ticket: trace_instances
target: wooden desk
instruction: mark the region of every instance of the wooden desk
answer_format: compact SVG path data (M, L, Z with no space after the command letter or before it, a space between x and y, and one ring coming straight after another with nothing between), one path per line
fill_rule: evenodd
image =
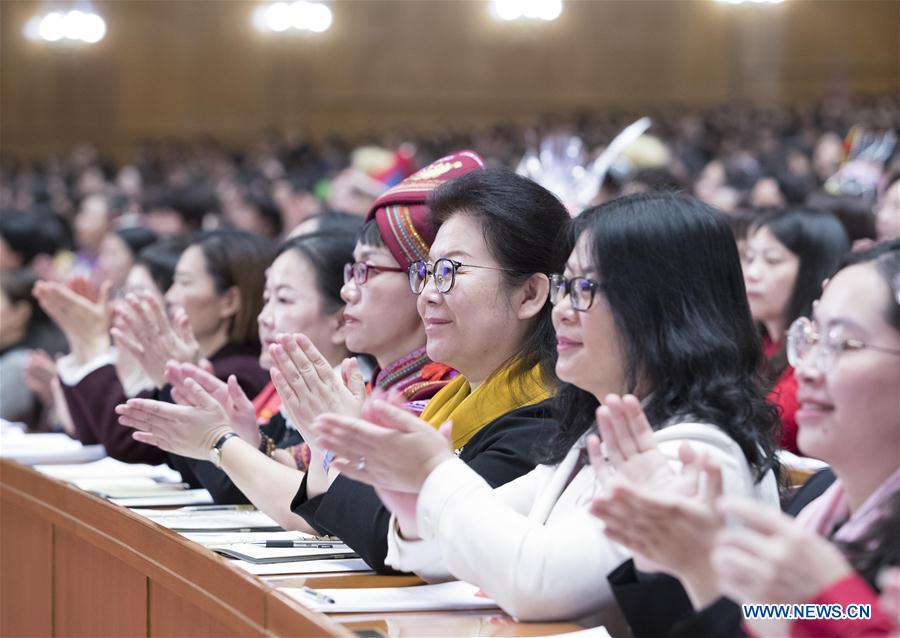
M261 635L353 637L358 630L372 630L386 636L535 636L578 630L574 625L517 623L500 611L463 612L323 615L312 612L278 591L278 586L351 587L398 586L419 583L415 576L389 577L355 573L261 578L247 574L222 557L130 511L10 461L0 461L0 636L257 636Z

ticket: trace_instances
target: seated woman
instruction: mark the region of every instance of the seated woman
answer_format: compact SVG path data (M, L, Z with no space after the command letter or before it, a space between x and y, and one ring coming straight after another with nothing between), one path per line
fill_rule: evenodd
M744 290L737 250L724 217L695 199L668 194L645 194L621 198L587 211L572 221L569 245L575 243L564 275L553 275L550 291L558 351L557 374L567 383L557 399L560 433L544 452L546 464L497 490L455 458L451 447L429 427L381 402L371 409L374 418L390 428L336 415L320 416L315 425L317 444L335 450L337 465L351 478L375 485L380 494L394 496L397 520L390 530L387 562L397 569L414 571L428 580L456 577L477 584L507 612L522 620L574 619L601 612L587 621L615 626L617 620L606 574L625 559L625 550L603 538L601 524L586 509L595 490L595 476L586 462L583 436L592 429L596 407L612 393L632 392L641 399L662 451L674 461L680 444L689 440L721 461L725 469L727 492L779 502L772 467L776 416L756 379L760 353ZM436 339L447 329L437 321L457 316L426 312L437 320ZM622 409L619 400L611 397L607 409ZM672 471L666 463L659 474L664 481Z
M834 559L835 552L810 538L811 533L831 541L868 585L875 588L880 570L900 563L900 458L900 411L896 392L900 379L900 241L893 241L847 257L848 264L830 279L813 313L815 319L798 318L788 333L788 356L799 380L798 441L801 451L830 463L838 479L825 493L802 510L793 524L777 511L732 499L721 502L718 512L709 498L697 498L657 485L648 488L635 473L618 472L628 482L594 502L594 512L606 521L608 534L635 550L635 557L679 578L686 591L656 583L655 594L634 570L620 569L610 576L623 607L636 635L742 635L740 608L718 596L725 594L747 603L834 602L832 586L851 576L843 561ZM820 635L828 629L820 624L802 629L783 626L751 626L756 635L810 635L811 628ZM725 528L721 512L744 525ZM657 611L649 626L645 611L649 603ZM865 588L847 582L843 585L863 595Z
M562 206L549 192L530 181L507 172L476 170L438 187L429 201L431 219L439 226L430 252L435 264L421 260L412 264L410 279L386 271L359 287L354 281L343 290L348 303L348 340L375 350L382 365L397 353L384 318L394 319L396 310L414 299L424 320L428 357L459 370L460 374L434 396L422 414L431 430L452 419L454 447L460 450L460 459L497 486L527 472L533 466L532 449L556 429L547 412L553 383L552 364L555 357L547 298L549 283L545 273L562 266L556 238L568 216ZM284 527L305 529L339 536L376 569L384 570L389 513L373 488L337 475L333 469L326 478L320 459L325 448L313 446L315 458L306 477L284 470L282 477L263 469L264 457L232 438L222 448L223 467L243 489L241 480L259 483L252 493L266 499L264 509ZM272 374L280 393L290 377L314 390L323 384L310 379L328 368L308 356L293 366L279 364L297 343L286 339L274 351L276 363ZM458 156L423 170L419 179L433 181L466 164ZM363 244L356 256L384 265L387 255ZM381 235L387 245L416 236L408 230L402 234ZM415 400L414 386L402 388L403 401ZM290 388L285 388L285 403L293 402L301 409ZM153 422L153 438L159 439L157 426L168 426ZM313 483L314 469L322 475L319 485ZM425 286L437 268L437 283ZM358 403L345 411L358 415ZM303 338L295 349L309 349ZM420 297L410 295L410 280ZM366 331L356 331L354 320ZM484 308L483 299L495 302ZM206 453L198 444L196 454Z
M110 281L113 295L122 292L127 286L127 279L132 267L135 265L142 250L157 241L158 237L153 231L141 226L129 226L107 233L100 244L98 258L98 270L101 281Z
M174 282L165 295L165 302L173 309L174 322L170 323L159 301L147 293L127 296L132 318L129 331L123 323L112 331L119 348L128 351L151 380L154 388L142 390L138 396L155 397L165 385L164 372L166 360L199 362L202 357L208 359L219 379L234 375L244 391L255 396L266 383L265 373L258 366L259 345L255 321L261 302L265 268L271 260L271 245L265 240L240 231L220 230L201 234L181 254L175 271ZM104 298L95 304L54 282L39 282L36 293L44 308L63 330L69 340L72 352L69 360L60 363L60 378L76 429L81 440L102 443L109 455L121 461L157 464L166 461L166 454L157 448L131 439L130 431L118 425L115 407L129 398L113 366L108 330L107 310Z
M744 275L751 312L763 335L766 379L771 389L769 398L779 408L783 425L781 447L797 454L797 425L795 419L797 382L786 358L785 331L796 318L808 314L825 278L832 272L849 248L849 240L839 220L829 213L794 210L772 211L749 228L744 255Z

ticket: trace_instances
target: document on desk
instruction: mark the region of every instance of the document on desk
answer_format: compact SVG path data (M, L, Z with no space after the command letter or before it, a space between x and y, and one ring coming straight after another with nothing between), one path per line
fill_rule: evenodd
M160 483L180 483L182 479L180 473L164 464L154 466L145 464L128 464L109 457L89 463L71 464L36 465L34 469L48 476L61 480L73 482L85 479L107 479L111 480L123 478L148 478Z
M106 455L103 445L94 445L84 446L78 441L62 433L40 433L30 434L18 433L13 430L5 430L0 442L0 457L11 459L26 465L70 463L83 463L100 459Z
M252 574L262 576L352 572L368 572L372 569L361 559L341 559L306 561L283 563L272 563L258 564L237 560L231 561L230 564Z
M224 533L212 532L179 532L184 537L208 548L239 543L264 543L268 541L288 542L293 541L319 541L328 542L331 537L318 537L298 531L281 531L277 532L265 531L252 531L248 532L228 532Z
M497 608L497 604L491 599L482 594L477 586L461 581L453 581L448 583L403 587L324 589L316 589L287 587L279 589L310 609L327 613L428 611L490 609Z
M183 532L219 532L284 531L270 516L250 506L220 506L214 505L209 507L185 507L174 510L132 509L131 511L147 518L174 531Z
M109 502L126 507L137 508L194 505L208 505L214 502L210 493L205 489L191 489L187 490L163 490L155 494L151 494L113 498L108 498Z
M229 557L257 564L300 562L319 560L359 558L353 549L342 543L315 542L313 546L282 548L243 543L211 547L213 551Z

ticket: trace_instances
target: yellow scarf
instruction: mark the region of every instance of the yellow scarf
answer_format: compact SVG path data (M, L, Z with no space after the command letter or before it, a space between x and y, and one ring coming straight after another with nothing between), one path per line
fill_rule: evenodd
M538 403L550 397L553 393L542 382L539 366L535 366L517 381L510 381L510 366L505 366L473 391L464 375L459 375L431 398L420 417L437 429L449 419L453 424L453 449L460 449L485 426L501 416L516 409Z

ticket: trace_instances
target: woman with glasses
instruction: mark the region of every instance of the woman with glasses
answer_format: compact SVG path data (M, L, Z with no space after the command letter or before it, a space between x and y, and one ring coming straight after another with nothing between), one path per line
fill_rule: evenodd
M682 444L690 441L695 453L709 455L723 464L727 493L758 497L776 506L779 498L772 470L777 417L758 383L759 346L745 296L737 250L725 218L695 199L666 194L644 194L619 199L585 212L571 222L568 246L575 245L563 274L550 277L557 355L556 372L566 383L556 400L561 427L541 452L543 464L527 475L496 490L454 456L452 448L428 427L383 403L373 405L369 421L329 415L316 421L317 443L334 450L342 471L390 496L395 516L389 539L388 563L399 570L411 570L432 581L453 576L477 584L505 610L521 620L580 619L615 626L617 620L606 575L627 557L627 551L604 538L601 525L586 509L595 491L607 481L588 466L584 440L596 421L614 414L648 419L665 460L654 477L663 483L672 480ZM436 357L459 315L425 307L429 353L435 336ZM439 294L430 280L422 294ZM448 257L467 263L471 257L450 253Z
M838 479L793 520L774 509L738 499L713 500L685 495L666 486L648 485L627 467L638 460L625 453L617 465L627 484L595 500L593 510L606 521L608 533L634 550L636 558L680 579L688 594L667 589L668 609L647 623L646 606L658 607L650 592L629 591L620 601L633 626L644 626L635 636L744 636L740 609L723 595L738 603L829 604L872 603L874 611L871 621L839 621L836 617L764 624L744 621L757 636L799 636L892 635L897 626L877 610L875 600L882 570L900 564L900 385L900 241L894 240L848 256L842 268L830 279L809 318L799 317L788 331L787 354L798 380L798 442L802 452L827 461ZM725 526L725 516L738 525ZM636 529L650 530L637 537Z
M752 314L762 333L766 379L771 389L769 398L779 408L782 424L781 447L797 454L797 426L794 415L797 409L796 391L797 384L792 367L786 361L785 331L797 317L808 314L825 278L832 272L849 248L849 240L839 220L829 213L794 210L779 210L769 213L750 227L743 255L745 284Z

